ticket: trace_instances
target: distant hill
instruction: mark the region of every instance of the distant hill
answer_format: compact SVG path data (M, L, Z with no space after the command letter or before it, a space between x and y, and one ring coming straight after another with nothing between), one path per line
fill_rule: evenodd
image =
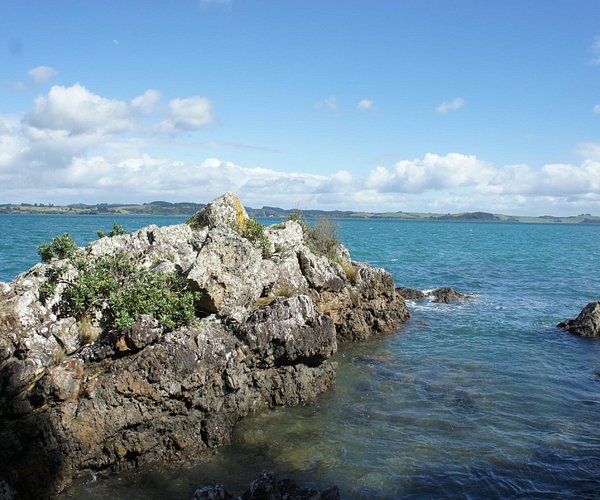
M191 216L206 205L189 202L178 202L174 203L158 200L141 204L131 204L103 203L92 205L78 203L65 206L56 206L52 204L25 203L19 204L0 204L0 213L25 214L71 214L94 215L116 215ZM331 218L408 220L435 221L505 222L556 223L572 223L595 224L600 223L600 217L589 214L582 214L575 216L560 217L545 215L537 217L521 216L510 216L479 211L454 214L446 214L407 212L387 212L377 213L346 211L301 210L303 217L308 218L326 217ZM255 218L286 218L299 210L295 209L285 209L269 206L264 206L258 209L246 207L249 216Z

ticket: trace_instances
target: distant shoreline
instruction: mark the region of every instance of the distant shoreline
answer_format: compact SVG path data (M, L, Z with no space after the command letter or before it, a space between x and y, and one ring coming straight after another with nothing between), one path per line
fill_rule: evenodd
M408 212L388 212L376 213L347 211L301 210L303 216L309 218L324 217L338 219L363 220L444 221L469 222L512 222L531 223L600 224L600 217L589 214L582 214L575 216L512 216L479 211L451 214ZM155 201L150 203L138 204L98 204L94 205L76 204L65 206L57 206L50 204L0 204L0 214L47 215L81 215L104 216L160 216L189 217L206 205L188 202L174 203L162 201ZM246 208L249 215L254 218L286 218L299 210L265 206L260 209Z

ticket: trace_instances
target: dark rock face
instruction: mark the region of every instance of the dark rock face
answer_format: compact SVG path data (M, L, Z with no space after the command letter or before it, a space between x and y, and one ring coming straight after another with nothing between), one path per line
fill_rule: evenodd
M335 382L335 364L328 359L336 352L338 340L353 340L396 331L409 316L403 298L396 292L390 273L351 261L346 249L339 247L337 261L357 268L356 276L350 281L340 264L313 253L307 245L301 226L293 221L265 230L267 248L259 248L231 227L248 218L236 197L227 193L195 216L195 228L185 224L162 228L150 226L132 234L103 238L89 245L87 258L93 259L123 251L148 270L180 272L193 289L202 291L207 313L192 326L165 331L151 315L144 315L131 327L108 332L70 317L56 317L51 306L61 301L60 286L45 304L39 298L49 265L39 264L10 283L0 283L0 488L16 490L22 497L44 497L64 488L79 469L118 470L135 467L146 462L193 457L212 447L228 444L234 424L249 413L277 405L298 405L312 400ZM77 275L74 267L67 272Z
M427 293L419 290L405 287L399 287L395 289L397 293L407 300L421 301L425 300L428 296L433 297L433 302L438 303L451 303L472 298L471 296L458 292L452 288L448 287L440 288Z
M453 288L445 287L437 289L430 293L435 297L434 302L441 303L451 303L472 298L465 294L460 293L456 291Z
M592 337L600 337L600 302L591 302L586 305L575 319L569 319L558 324L557 327L565 329L570 332L581 336Z
M396 290L404 299L408 300L421 301L425 299L425 293L420 290L404 287L397 287Z
M337 486L332 486L322 491L307 487L300 486L290 479L277 480L273 474L267 471L263 473L260 477L251 483L249 489L240 497L236 496L226 490L222 484L209 485L199 489L193 495L192 500L310 500L339 500L340 496L339 490Z

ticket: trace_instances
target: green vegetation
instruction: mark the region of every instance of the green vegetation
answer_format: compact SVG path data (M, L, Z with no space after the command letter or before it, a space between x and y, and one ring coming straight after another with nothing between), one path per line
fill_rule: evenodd
M268 237L265 233L265 228L260 222L254 219L243 219L239 221L231 222L230 225L239 235L248 240L256 247L260 249L264 258L268 258L270 254L269 243Z
M43 243L38 246L38 254L43 262L47 263L55 259L63 259L72 257L75 253L77 249L76 245L70 234L66 233L64 234L53 238L50 243Z
M141 266L125 253L119 253L93 258L77 251L69 234L53 239L51 243L41 246L40 256L46 262L57 256L70 259L70 264L78 271L72 279L66 277L68 266L50 266L46 272L47 281L40 287L40 299L45 301L55 293L59 282L65 286L58 301L54 306L55 313L61 317L70 316L75 317L80 323L87 324L100 313L103 329L123 328L131 326L144 314L150 314L165 328L169 330L192 323L196 315L196 305L200 298L200 293L189 290L185 278L175 273L154 272Z
M353 265L348 263L340 262L340 265L344 271L348 279L352 284L356 284L357 280L357 276L358 274L357 270Z
M66 206L56 206L52 204L35 203L9 204L0 204L0 213L21 214L25 213L42 214L128 215L183 216L191 216L206 205L188 202L171 203L164 201L154 201L149 203L137 204L112 204L102 203L94 205L78 204L73 204ZM600 217L589 214L582 214L562 217L550 216L531 217L527 216L511 216L481 212L469 212L454 214L446 214L396 211L375 213L370 212L340 211L304 210L302 215L307 218L316 218L325 216L329 218L415 220L435 221L439 220L462 221L528 222L535 223L600 223ZM285 219L298 213L297 209L292 210L268 206L264 206L259 209L245 207L249 216L255 218L264 217ZM192 219L187 222L194 228Z
M300 225L306 237L307 244L312 251L319 255L324 255L333 260L337 260L337 256L335 250L339 243L337 236L337 227L329 218L323 217L319 217L313 227L309 226L307 222L303 219L302 214L296 211L289 216L287 220L292 220Z
M127 234L127 230L124 229L121 225L114 221L113 228L107 235L101 230L97 230L97 234L99 238L102 238L106 236L110 237L114 237L114 236Z

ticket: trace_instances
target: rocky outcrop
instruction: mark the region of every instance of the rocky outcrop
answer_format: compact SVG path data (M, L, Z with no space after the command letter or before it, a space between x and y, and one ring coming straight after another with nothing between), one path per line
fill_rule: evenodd
M558 324L557 327L565 329L570 332L581 336L590 337L600 337L600 302L591 302L586 305L575 319L568 319L565 321Z
M406 300L422 301L429 297L430 297L433 303L451 303L473 298L471 296L458 292L452 288L448 287L441 288L426 292L416 289L404 287L396 287L396 292Z
M336 486L332 486L321 491L308 487L300 486L294 481L290 479L277 480L271 471L267 471L262 473L260 477L252 482L247 490L240 496L236 496L230 492L221 484L216 484L210 485L197 489L193 495L192 500L305 500L339 500L340 496L339 488Z
M277 405L296 405L309 401L332 385L335 379L335 364L330 360L340 340L353 340L396 331L409 314L387 271L351 261L346 249L338 245L331 256L317 255L308 245L304 227L292 220L255 233L239 200L229 193L207 205L186 224L167 227L150 226L131 234L99 239L80 252L89 263L114 255L126 255L139 266L152 272L171 273L186 280L188 288L200 293L196 321L185 327L168 328L149 313L139 316L131 326L107 328L102 318L107 314L107 303L98 303L94 314L81 318L62 307L67 286L83 271L68 260L36 265L11 283L0 283L0 483L26 497L49 495L64 488L78 469L115 470L134 467L146 462L194 457L210 448L228 443L235 423L250 412ZM50 288L46 285L58 267L66 278Z
M407 300L420 301L424 300L426 296L424 292L420 290L406 287L397 287L396 290L403 298Z
M450 303L457 302L463 300L470 299L471 297L465 294L458 292L452 288L445 287L443 288L437 289L431 292L431 296L435 297L434 302L441 303Z

